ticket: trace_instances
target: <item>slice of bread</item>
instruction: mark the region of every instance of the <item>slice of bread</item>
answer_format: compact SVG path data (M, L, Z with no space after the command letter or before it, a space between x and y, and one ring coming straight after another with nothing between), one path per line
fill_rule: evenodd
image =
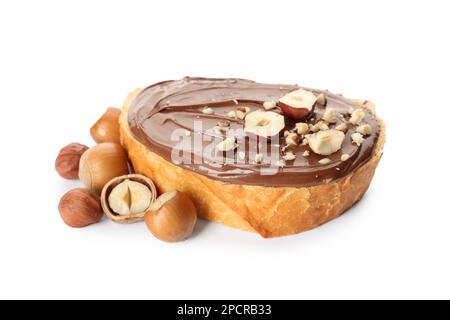
M273 237L294 234L314 228L339 216L361 199L368 188L382 154L383 147L385 140L385 129L383 121L377 118L380 128L380 134L376 145L370 159L363 165L345 177L332 182L310 187L293 188L287 187L268 187L249 185L243 185L224 183L182 168L167 161L152 151L135 139L129 129L128 122L128 109L131 103L141 90L137 89L128 96L123 106L120 119L121 137L122 144L126 149L136 172L147 176L153 180L158 190L159 194L177 189L190 195L197 207L201 218L222 223L228 226L258 233L264 237ZM354 100L355 103L373 112L373 104L367 101Z

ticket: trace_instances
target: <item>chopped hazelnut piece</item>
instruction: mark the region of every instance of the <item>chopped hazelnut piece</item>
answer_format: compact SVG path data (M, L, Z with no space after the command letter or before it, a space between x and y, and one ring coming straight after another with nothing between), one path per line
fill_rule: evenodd
M345 132L347 129L347 124L345 123L341 123L335 127L335 129L340 131Z
M349 159L350 158L349 154L342 154L341 157L341 161L345 161Z
M214 114L214 110L213 109L209 107L205 107L202 111L202 113L210 115Z
M236 113L237 117L238 118L242 120L245 119L246 114L243 112L238 110Z
M277 113L270 111L266 111L259 110L250 112L246 115L245 119L245 123L244 132L249 134L253 134L265 138L269 138L274 137L279 135L285 127L285 118L281 115Z
M297 133L303 135L308 133L309 131L309 127L307 123L299 122L301 123L296 123L296 127Z
M364 136L371 135L372 131L372 129L370 125L369 124L365 124L357 127L357 132L363 135Z
M356 132L351 135L352 142L356 144L358 146L359 146L363 143L364 139L362 134L358 132Z
M215 126L213 129L216 134L221 134L226 133L229 129L230 128L226 127Z
M229 137L224 140L216 145L216 149L220 151L227 151L234 150L237 146L235 137Z
M315 132L328 130L329 128L327 124L323 121L320 121L313 125L310 125L310 130L315 133Z
M291 134L291 132L287 130L286 131L285 130L283 134L285 138L286 137L290 134Z
M251 109L248 107L239 107L237 111L236 112L237 118L241 119L241 120L245 119L246 116Z
M372 102L365 100L367 101L358 101L358 102L363 104L365 108L369 110L371 113L375 115L376 113L375 106Z
M310 151L309 150L305 150L302 155L304 156L302 157L306 157L310 156Z
M337 121L337 113L335 109L330 107L327 107L323 116L323 120L328 123L336 123Z
M286 143L289 145L298 145L300 141L300 136L298 134L294 133L289 133L286 137Z
M318 95L317 98L316 102L320 105L325 106L327 102L325 95L322 93Z
M332 130L320 131L308 137L308 143L314 153L321 155L329 155L341 149L343 142L345 138L345 134L342 132L337 130L331 129Z
M284 160L278 160L276 164L277 164L278 167L284 167L286 164Z
M257 163L261 163L263 160L263 155L259 153L255 155L255 162Z
M360 108L352 112L351 117L349 121L351 123L354 125L359 125L362 120L365 116L365 115L364 111Z
M250 112L251 109L248 107L240 107L236 110L243 112L243 113L247 113Z
M263 104L263 106L265 110L269 110L273 109L277 107L277 105L275 101L265 101Z
M296 156L293 152L287 152L283 157L283 159L287 161L293 160L297 157Z
M354 104L365 106L363 107L371 113L375 115L376 114L375 109L375 105L371 102L367 100L352 99Z
M236 116L236 112L234 111L229 111L227 114L228 117L235 118Z
M332 160L328 158L324 158L320 160L319 159L318 163L324 165L325 165L331 162Z
M224 128L230 127L230 122L228 121L219 121L217 124L217 126Z

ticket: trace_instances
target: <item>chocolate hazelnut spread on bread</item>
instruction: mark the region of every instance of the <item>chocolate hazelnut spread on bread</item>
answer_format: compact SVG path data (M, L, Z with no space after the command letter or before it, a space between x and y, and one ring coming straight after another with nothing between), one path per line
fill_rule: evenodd
M128 122L131 133L143 145L166 160L184 168L226 183L272 187L306 187L331 182L344 177L366 163L373 153L380 131L380 127L374 114L340 95L320 90L300 87L326 99L326 103L317 101L310 116L302 122L307 124L308 132L299 133L296 124L300 122L284 115L281 109L275 105L285 95L301 88L295 85L265 84L243 79L222 79L186 77L180 80L159 82L146 88L134 99L129 109ZM284 117L284 127L275 141L256 140L247 134L236 137L236 146L225 152L217 152L214 147L218 142L226 140L229 132L245 132L245 115L258 111L275 113ZM309 134L326 129L337 129L345 134L341 147L338 151L326 156L318 154L307 144ZM190 161L174 162L173 151L179 145L182 138L192 146L182 158ZM326 109L335 111L334 121L325 121L329 116ZM282 159L279 166L274 167L268 160L275 158ZM363 122L356 123L353 118L363 118ZM291 142L293 135L298 140ZM356 109L360 113L352 115Z

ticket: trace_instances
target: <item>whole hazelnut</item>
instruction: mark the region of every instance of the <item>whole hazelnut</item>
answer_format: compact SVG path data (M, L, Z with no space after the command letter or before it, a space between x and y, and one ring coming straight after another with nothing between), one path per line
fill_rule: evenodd
M95 193L87 189L79 188L70 191L61 198L58 208L63 221L68 225L74 228L80 228L99 222L102 217L103 213L101 206L100 199Z
M91 128L90 131L92 138L98 143L109 142L120 143L120 133L119 118L122 110L110 106L103 115L97 121Z
M195 226L197 219L197 210L194 204L188 195L177 190L165 193L158 197L154 203L150 207L145 216L145 223L152 234L160 240L167 242L176 242L184 240L191 235Z
M81 156L89 149L87 146L77 143L71 143L60 150L55 162L55 168L60 176L66 179L78 179L79 164Z
M126 152L120 144L105 142L106 143L101 143L91 148L83 154L80 160L79 169L79 176L84 185L84 186L98 194L100 194L104 186L113 178L127 174L129 170L128 165L128 161Z

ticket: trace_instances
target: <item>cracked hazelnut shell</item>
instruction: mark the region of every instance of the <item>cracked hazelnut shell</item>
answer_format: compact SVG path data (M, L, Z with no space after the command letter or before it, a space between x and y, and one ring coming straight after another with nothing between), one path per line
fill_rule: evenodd
M144 219L144 215L148 208L143 212L132 213L126 215L120 214L114 211L110 203L110 197L113 190L119 185L125 181L128 180L139 183L147 187L151 194L150 197L150 206L153 204L156 198L157 194L156 188L152 180L147 177L140 174L131 174L114 178L107 183L104 187L102 191L101 197L101 201L102 207L107 217L113 221L118 223L127 224L145 220ZM126 200L132 200L131 198Z

